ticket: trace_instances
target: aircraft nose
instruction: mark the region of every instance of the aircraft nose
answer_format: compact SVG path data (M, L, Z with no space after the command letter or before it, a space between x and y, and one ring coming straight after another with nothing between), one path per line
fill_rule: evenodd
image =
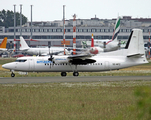
M1 68L9 69L9 64L5 64L1 66L3 67Z

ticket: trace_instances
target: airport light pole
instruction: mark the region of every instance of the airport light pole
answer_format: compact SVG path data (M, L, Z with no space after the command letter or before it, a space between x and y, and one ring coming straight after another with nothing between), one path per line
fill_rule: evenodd
M65 54L65 5L63 5L63 37L64 49L64 56Z
M31 34L29 44L30 46L30 41L32 41L32 31L33 33L32 24L32 6L34 5L31 5Z
M16 5L14 5L14 53L16 49Z

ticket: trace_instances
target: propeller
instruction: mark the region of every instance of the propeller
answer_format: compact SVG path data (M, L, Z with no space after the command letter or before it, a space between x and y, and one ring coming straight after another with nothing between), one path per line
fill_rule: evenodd
M50 61L51 61L51 66L50 66L51 68L54 62L53 59L54 59L53 54L53 52L50 53L50 50L51 42L48 42L48 45L50 58L47 59Z

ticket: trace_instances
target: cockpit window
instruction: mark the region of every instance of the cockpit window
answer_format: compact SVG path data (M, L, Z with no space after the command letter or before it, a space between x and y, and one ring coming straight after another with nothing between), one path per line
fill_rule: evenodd
M24 62L28 60L26 60L17 60L14 62Z

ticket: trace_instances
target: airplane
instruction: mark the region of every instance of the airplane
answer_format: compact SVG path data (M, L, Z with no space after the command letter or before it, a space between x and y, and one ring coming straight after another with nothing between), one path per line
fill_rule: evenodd
M56 54L63 53L64 52L64 48L62 47L51 47L49 50L49 47L43 48L30 48L27 44L22 36L20 36L20 43L21 47L20 45L20 50L31 55L49 55L51 53ZM66 50L65 48L66 54L68 54L67 48Z
M142 30L138 29L133 29L131 33L127 43L125 49L121 49L114 51L101 53L94 56L90 54L80 55L68 55L58 56L54 55L49 57L50 56L43 56L45 57L40 56L30 57L22 57L18 58L15 62L7 63L1 66L4 67L2 68L8 69L12 72L11 77L15 77L14 71L33 72L61 72L61 76L63 76L63 77L67 75L67 72L73 72L73 76L78 76L80 71L81 72L98 72L105 71L118 70L120 69L138 65L148 63L148 62L145 55L144 47L143 34Z
M7 43L7 37L5 37L0 45L0 50L1 52L6 51L7 51L6 45Z
M115 24L114 29L113 35L111 40L108 39L104 40L94 40L94 45L95 45L99 46L96 48L96 51L105 52L113 51L118 49L119 47L119 40L117 40L118 33L120 32L120 17L118 17ZM86 48L87 46L87 42L91 42L89 41L82 41L83 48ZM100 46L100 50L99 48ZM97 49L98 47L98 51Z

